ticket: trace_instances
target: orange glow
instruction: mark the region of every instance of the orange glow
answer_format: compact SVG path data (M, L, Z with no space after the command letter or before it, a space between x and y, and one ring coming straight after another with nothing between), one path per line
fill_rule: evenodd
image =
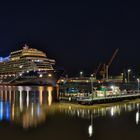
M3 100L3 91L1 91L1 100Z
M22 95L22 91L20 91L20 98L19 96L20 100L19 98L20 104L20 110L22 113L23 109L23 104Z
M7 89L5 92L5 101L7 101Z
M15 110L14 106L16 105L12 104L12 113L11 111L12 116L12 120L14 120L15 114Z
M52 74L48 74L48 77L52 77Z
M57 96L57 100L59 97L59 85L56 86Z
M9 92L9 100L11 104L11 89Z
M29 106L29 91L27 91L27 95L26 99L27 105L27 109Z
M44 88L41 86L39 88L39 96L40 104L41 106L43 102L43 98L42 97Z
M48 105L51 106L52 102L52 95L53 87L49 87L47 88L48 92Z

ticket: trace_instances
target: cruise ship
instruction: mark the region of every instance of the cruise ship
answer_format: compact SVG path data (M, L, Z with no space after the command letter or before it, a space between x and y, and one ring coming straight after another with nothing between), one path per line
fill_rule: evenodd
M9 56L4 58L2 57L0 57L0 84L16 84L14 85L23 84L29 84L48 85L55 85L55 77L54 70L53 66L55 65L55 60L53 59L49 59L45 53L39 50L32 48L28 47L30 46L25 45L23 48L23 49L17 51L11 52Z

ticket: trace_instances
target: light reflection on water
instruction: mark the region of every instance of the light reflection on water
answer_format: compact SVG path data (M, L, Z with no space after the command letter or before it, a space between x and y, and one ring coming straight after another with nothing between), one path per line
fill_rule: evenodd
M75 105L71 105L64 107L66 108L61 107L63 108L60 107L60 112L67 114L71 116L75 116L86 119L90 119L90 116L93 115L95 117L101 117L108 116L112 117L121 115L121 113L126 112L130 112L136 109L137 107L138 109L139 104L137 103L126 103L124 104L120 104L107 107L99 106L101 105L94 107L89 106L89 109L86 105L86 107L82 107L82 105L80 109L80 106L76 107Z
M6 121L10 122L10 121L21 126L26 129L29 128L36 127L41 124L42 124L47 120L47 116L51 115L54 116L58 114L58 113L74 119L77 118L84 120L87 120L89 125L87 127L87 133L89 137L94 137L94 133L96 132L96 128L94 127L94 123L96 118L110 118L112 119L120 117L122 114L132 112L134 113L134 117L133 119L135 123L135 125L139 125L140 116L139 111L139 101L120 103L117 104L105 105L83 106L74 104L62 103L54 103L54 97L55 93L53 87L41 87L43 86L38 87L18 86L19 87L11 86L0 86L0 122Z
M52 94L53 88L51 87L24 87L20 86L16 87L12 86L0 86L0 121L4 120L9 121L14 121L18 123L22 124L23 127L26 128L34 126L36 126L40 123L44 121L46 116L45 112L43 109L43 107L47 106L51 106L52 102Z

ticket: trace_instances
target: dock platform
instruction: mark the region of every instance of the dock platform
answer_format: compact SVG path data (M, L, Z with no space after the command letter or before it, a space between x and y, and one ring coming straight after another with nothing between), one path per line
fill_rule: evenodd
M101 104L106 103L110 103L123 101L128 100L132 100L140 98L140 93L137 93L137 94L121 95L114 96L108 97L98 97L94 98L86 96L84 97L60 97L60 101L69 102L70 102L86 105Z

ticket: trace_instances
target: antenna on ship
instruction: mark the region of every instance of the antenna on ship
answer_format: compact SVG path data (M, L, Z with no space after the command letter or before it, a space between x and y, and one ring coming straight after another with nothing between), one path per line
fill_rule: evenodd
M24 49L28 49L29 47L26 43L23 48Z

